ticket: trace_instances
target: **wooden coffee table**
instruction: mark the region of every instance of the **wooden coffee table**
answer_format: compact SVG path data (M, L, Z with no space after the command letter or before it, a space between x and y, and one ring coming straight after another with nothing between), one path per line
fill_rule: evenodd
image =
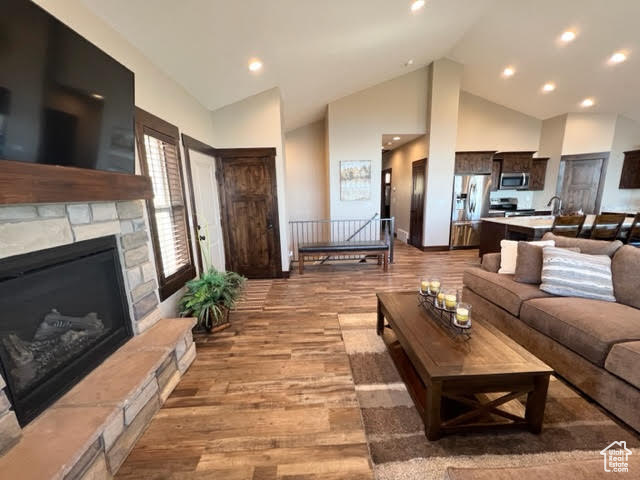
M553 370L518 344L486 322L474 317L470 338L454 333L418 304L418 292L378 293L377 335L383 335L386 319L397 340L385 342L424 422L426 435L429 440L436 440L446 434L478 429L524 427L537 434L542 428L549 378ZM511 401L527 394L526 407L519 412L520 403Z

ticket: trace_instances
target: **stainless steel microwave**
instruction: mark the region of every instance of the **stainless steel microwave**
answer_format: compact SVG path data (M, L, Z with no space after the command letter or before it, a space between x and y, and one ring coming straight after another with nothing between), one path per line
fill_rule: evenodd
M500 177L500 189L505 190L529 190L530 173L520 172L522 173L502 173Z

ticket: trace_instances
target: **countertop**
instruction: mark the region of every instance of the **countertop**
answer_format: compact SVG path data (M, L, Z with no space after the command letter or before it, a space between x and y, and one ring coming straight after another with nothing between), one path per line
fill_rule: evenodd
M527 216L523 217L484 217L480 220L484 221L533 229L551 229L553 224L554 216ZM596 215L587 215L583 227L592 228ZM630 228L633 221L633 217L627 217L623 225L624 228Z

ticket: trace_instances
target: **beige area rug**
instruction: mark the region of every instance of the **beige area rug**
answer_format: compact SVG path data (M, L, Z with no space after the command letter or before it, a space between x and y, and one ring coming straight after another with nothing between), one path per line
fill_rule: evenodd
M640 454L640 437L608 416L601 408L586 399L563 381L553 377L550 383L543 432L539 435L520 430L451 435L434 442L427 440L422 421L388 353L384 341L375 334L376 313L360 314L340 314L339 319L352 371L368 444L377 480L412 480L443 479L447 467L504 467L546 464L583 459L600 459L599 451L614 441L625 440L634 453ZM385 336L394 334L386 328Z

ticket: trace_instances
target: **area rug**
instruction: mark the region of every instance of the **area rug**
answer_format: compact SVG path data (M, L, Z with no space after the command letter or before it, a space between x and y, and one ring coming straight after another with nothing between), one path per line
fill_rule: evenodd
M434 442L427 440L422 421L395 367L384 342L375 331L376 313L339 315L341 329L353 376L370 453L378 480L412 480L443 479L447 467L501 467L534 465L585 459L601 459L599 452L613 441L626 441L629 448L640 454L640 437L614 420L602 409L582 396L562 380L552 377L549 389L543 432L539 435L520 430L451 435ZM393 333L387 329L384 334L387 341L393 340Z

